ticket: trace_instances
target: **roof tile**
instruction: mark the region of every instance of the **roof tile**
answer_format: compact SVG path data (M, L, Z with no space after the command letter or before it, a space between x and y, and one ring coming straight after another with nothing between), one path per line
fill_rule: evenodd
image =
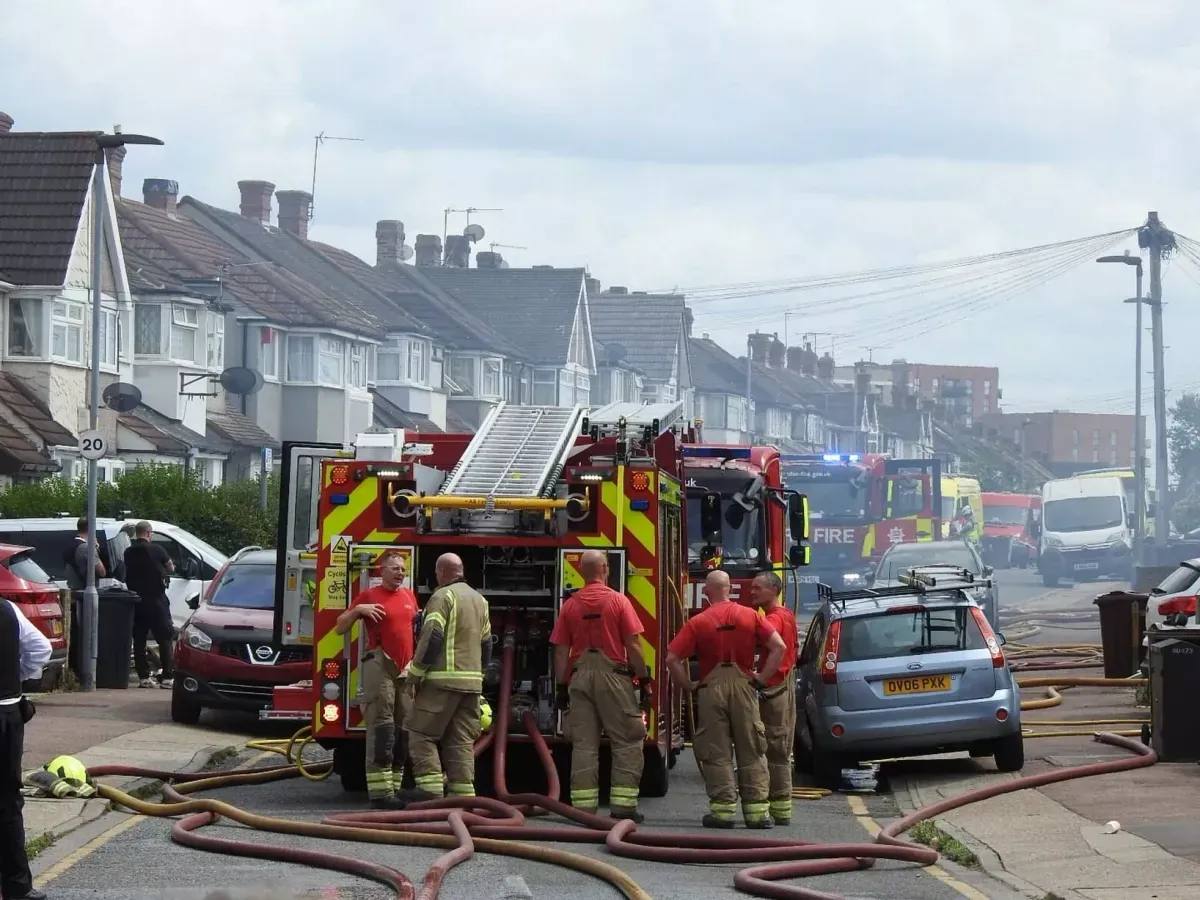
M247 447L269 447L274 450L280 448L281 444L267 432L246 416L228 410L224 412L210 411L207 415L207 425L219 435L234 443Z
M13 413L21 418L41 439L48 446L74 446L78 439L66 428L55 421L48 408L35 395L20 378L9 372L0 372L0 399Z
M685 299L682 295L616 294L605 292L588 297L593 339L608 348L617 343L626 351L620 364L636 370L654 381L665 382L670 379L683 328ZM606 357L597 350L600 362Z

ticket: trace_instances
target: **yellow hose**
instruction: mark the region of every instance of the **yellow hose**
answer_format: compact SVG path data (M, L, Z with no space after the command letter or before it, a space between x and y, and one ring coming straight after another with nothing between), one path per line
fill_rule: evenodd
M303 756L305 749L314 742L311 731L311 726L304 726L288 739L269 740L263 739L250 741L245 746L249 749L275 753L284 756L288 763L294 766L302 777L312 781L322 781L328 779L332 771L332 764L326 761L317 764L311 769L304 763Z

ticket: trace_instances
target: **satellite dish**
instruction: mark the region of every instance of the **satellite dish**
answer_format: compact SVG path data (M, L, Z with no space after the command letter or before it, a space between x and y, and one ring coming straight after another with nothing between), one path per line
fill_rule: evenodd
M245 367L231 367L222 372L218 380L220 384L228 393L236 395L248 395L256 393L263 387L264 382L263 377L259 371Z
M605 350L607 362L611 365L615 365L621 362L627 356L627 351L624 345L615 342L605 344Z
M120 413L132 411L142 403L142 391L132 383L116 382L104 388L102 395L103 402L106 407Z
M501 259L499 266L499 268L504 269L510 268L510 264L505 260Z
M464 228L463 235L470 241L474 243L479 241L485 236L485 230L481 225L475 224L469 224Z
M406 244L402 244L400 248L400 258L402 261L406 261L412 258L414 254L413 248Z

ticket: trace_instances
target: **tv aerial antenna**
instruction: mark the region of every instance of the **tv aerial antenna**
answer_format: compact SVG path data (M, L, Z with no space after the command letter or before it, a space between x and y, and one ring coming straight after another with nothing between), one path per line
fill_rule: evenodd
M314 148L308 219L312 221L315 209L315 191L317 178L318 160L319 151L322 145L327 141L360 142L365 142L364 138L333 136L326 135L323 131L314 137Z
M494 252L498 248L511 249L528 250L528 247L517 245L511 245L495 242L490 242L489 247L490 251Z
M480 226L472 226L470 220L472 214L479 212L500 212L504 209L496 208L485 208L468 207L460 209L444 208L443 239L443 246L445 246L448 236L448 222L450 215L462 213L466 215L466 227L463 234L474 242L482 238L484 232Z

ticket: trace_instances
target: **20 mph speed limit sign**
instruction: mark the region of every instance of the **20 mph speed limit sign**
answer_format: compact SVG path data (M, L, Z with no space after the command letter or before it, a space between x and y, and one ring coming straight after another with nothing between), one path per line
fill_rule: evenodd
M88 430L79 435L79 451L82 457L88 460L98 460L106 456L108 448L104 435L99 430Z

